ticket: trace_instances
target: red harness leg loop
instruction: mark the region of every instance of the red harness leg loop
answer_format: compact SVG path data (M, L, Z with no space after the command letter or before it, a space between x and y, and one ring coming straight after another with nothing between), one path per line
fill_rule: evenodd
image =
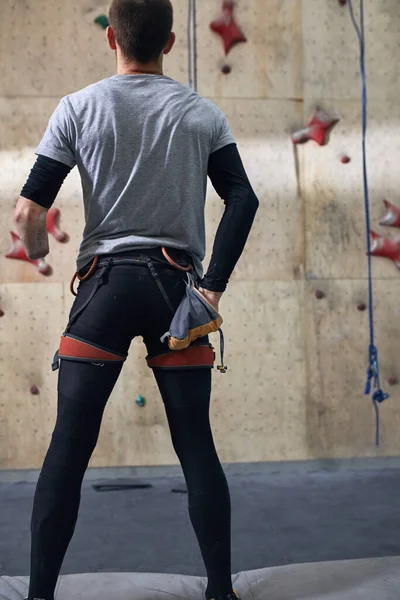
M97 362L101 363L106 362L122 362L126 360L126 355L120 355L101 347L94 345L90 342L73 337L67 336L62 336L59 349L59 359L75 359L90 362Z
M215 355L213 347L209 345L194 345L182 350L173 351L157 356L151 358L147 358L147 363L150 368L162 368L166 369L173 368L197 368L204 367L213 368L215 360Z

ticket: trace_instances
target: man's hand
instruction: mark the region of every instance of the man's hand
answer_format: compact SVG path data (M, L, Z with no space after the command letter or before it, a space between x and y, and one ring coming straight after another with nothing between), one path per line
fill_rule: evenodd
M219 312L219 302L223 294L222 292L216 292L207 290L203 288L199 288L200 293L204 296L209 303L214 307L217 312Z
M17 232L23 244L29 259L34 260L45 257L49 252L49 244L48 235L46 227L46 223L47 209L25 198L20 197L16 205L14 220Z

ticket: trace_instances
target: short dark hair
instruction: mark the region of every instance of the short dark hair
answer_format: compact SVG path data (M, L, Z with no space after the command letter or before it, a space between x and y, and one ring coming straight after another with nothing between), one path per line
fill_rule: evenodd
M116 40L126 58L144 64L158 59L167 44L173 25L173 8L170 0L113 0L109 15L110 24L113 28Z

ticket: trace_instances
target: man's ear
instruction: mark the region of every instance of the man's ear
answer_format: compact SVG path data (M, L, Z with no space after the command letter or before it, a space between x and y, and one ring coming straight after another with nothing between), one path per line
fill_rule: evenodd
M176 40L176 36L175 33L171 32L168 42L165 48L164 49L163 54L165 54L165 55L170 53L174 45Z
M111 26L110 25L107 29L107 33L106 31L109 46L111 49L112 50L117 50L117 46L115 37L114 32Z

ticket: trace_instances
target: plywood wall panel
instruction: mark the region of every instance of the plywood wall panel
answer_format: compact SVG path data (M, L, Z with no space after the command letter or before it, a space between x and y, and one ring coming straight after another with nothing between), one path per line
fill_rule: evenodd
M26 0L19 2L4 0L2 4L2 19L0 23L0 54L8 59L0 61L0 95L17 96L54 96L59 98L104 78L114 75L116 66L115 55L108 47L104 31L93 20L105 11L110 3L100 5L94 10L91 0L78 0L60 3L43 0ZM168 61L167 74L186 82L186 41L184 36L179 33L177 46L172 59ZM176 13L178 25L185 17L184 9L178 6Z
M359 100L359 52L358 41L350 19L348 6L341 7L338 2L330 0L305 0L303 4L303 49L304 97L309 99L318 97ZM396 101L400 92L399 77L400 73L398 61L392 59L400 52L400 16L397 0L372 0L365 3L365 16L367 57L366 61L369 93L370 99ZM359 3L353 2L357 12Z
M303 282L270 281L266 282L235 282L222 300L222 313L225 319L226 359L229 369L225 376L215 372L213 383L212 419L217 444L223 460L236 462L307 458L307 448L305 434L305 367L304 352L305 342L302 311L303 297Z
M302 119L302 105L296 102L280 102L272 100L226 100L218 99L218 104L226 115L238 144L248 176L260 202L260 207L243 257L237 265L232 280L249 280L258 281L279 279L284 280L296 279L303 273L304 259L303 230L303 206L298 194L298 185L295 156L289 132L298 119ZM223 204L209 185L209 191L207 207L207 265L216 229L223 212Z
M57 3L44 0L28 0L16 3L11 0L3 2L0 35L0 53L9 57L7 61L1 61L1 91L3 95L46 96L55 96L60 97L112 74L114 66L114 58L112 53L108 52L104 37L104 32L89 19L84 17L90 5L86 2L71 2ZM85 60L85 69L81 66ZM9 31L13 32L10 39Z
M356 305L361 299L365 299L365 286L361 281L325 280L307 283L306 306L306 319L308 370L307 422L307 440L310 456L315 458L334 457L353 457L383 455L397 455L400 451L398 432L400 421L398 403L400 398L398 385L389 389L391 396L381 407L382 425L380 450L375 448L375 415L371 398L363 395L368 361L368 312L359 312ZM398 281L380 281L375 293L377 343L379 347L382 385L388 391L387 377L397 375L398 340L400 336ZM317 300L313 293L316 286L326 293L326 299Z
M211 417L221 460L234 462L399 454L399 387L390 387L391 397L382 407L382 447L374 448L374 412L370 399L363 395L368 343L368 314L357 310L357 304L368 301L367 294L360 124L360 89L357 40L346 8L333 0L237 0L235 17L249 40L225 56L220 39L209 30L209 22L220 14L221 2L198 2L198 69L200 93L214 100L226 112L260 205L253 231L220 307L225 321L227 375L214 374ZM54 425L57 375L50 371L50 362L73 300L68 289L83 228L82 193L77 169L68 178L55 204L62 210L62 227L72 236L69 244L61 245L52 240L49 261L55 270L51 279L42 278L30 265L6 260L14 204L35 159L34 151L60 98L115 72L115 57L107 48L105 33L92 20L108 9L108 2L95 5L89 0L56 3L45 0L3 1L0 30L0 198L3 214L0 224L0 305L6 316L0 319L0 468L40 467ZM370 102L368 144L372 223L379 232L389 236L392 231L377 227L384 197L400 206L400 130L398 61L400 17L396 0L366 1L367 63ZM132 344L130 355L106 409L99 442L91 466L177 464L159 391L144 359L145 350L140 338ZM382 381L400 375L396 359L399 335L398 272L389 261L374 259L377 340L380 352ZM326 147L311 143L294 148L290 138L291 131L302 128L317 103L341 118ZM165 60L165 73L187 84L187 1L175 1L176 48ZM216 229L225 207L209 184L206 207L208 262ZM140 393L147 399L146 408L139 408L134 401ZM220 68L225 63L232 67L231 75L221 75ZM339 163L342 152L351 156L349 165ZM34 384L40 388L40 396L31 396L29 389ZM316 288L327 294L321 301L314 298ZM211 338L218 352L218 335Z
M305 207L307 251L307 272L309 277L324 278L353 278L367 277L365 214L362 169L360 118L360 106L357 102L335 101L331 99L322 104L329 112L336 113L341 120L332 132L328 146L321 147L311 142L298 149L302 166L302 189ZM394 236L396 232L387 228L379 227L379 222L385 211L382 202L385 198L400 205L400 173L397 167L400 159L400 113L396 103L388 102L383 103L369 102L368 159L371 214L371 225L380 235ZM375 258L373 262L374 274L377 278L397 277L397 269L387 260ZM351 157L351 163L343 165L339 157L344 153ZM313 104L307 103L305 109L305 115L309 115Z
M65 318L64 290L62 284L49 284L41 286L30 284L0 285L0 305L5 314L0 321L0 468L37 468L42 462L55 421L57 375L51 371L51 363L63 329ZM33 384L40 389L40 395L32 395L29 390Z
M209 23L221 15L221 2L198 2L198 61L199 93L210 97L239 98L299 98L302 94L301 10L301 0L254 0L250 3L241 0L235 3L236 21L249 41L235 46L226 58L220 37L209 30ZM220 70L223 64L229 64L232 69L231 75L223 75Z

